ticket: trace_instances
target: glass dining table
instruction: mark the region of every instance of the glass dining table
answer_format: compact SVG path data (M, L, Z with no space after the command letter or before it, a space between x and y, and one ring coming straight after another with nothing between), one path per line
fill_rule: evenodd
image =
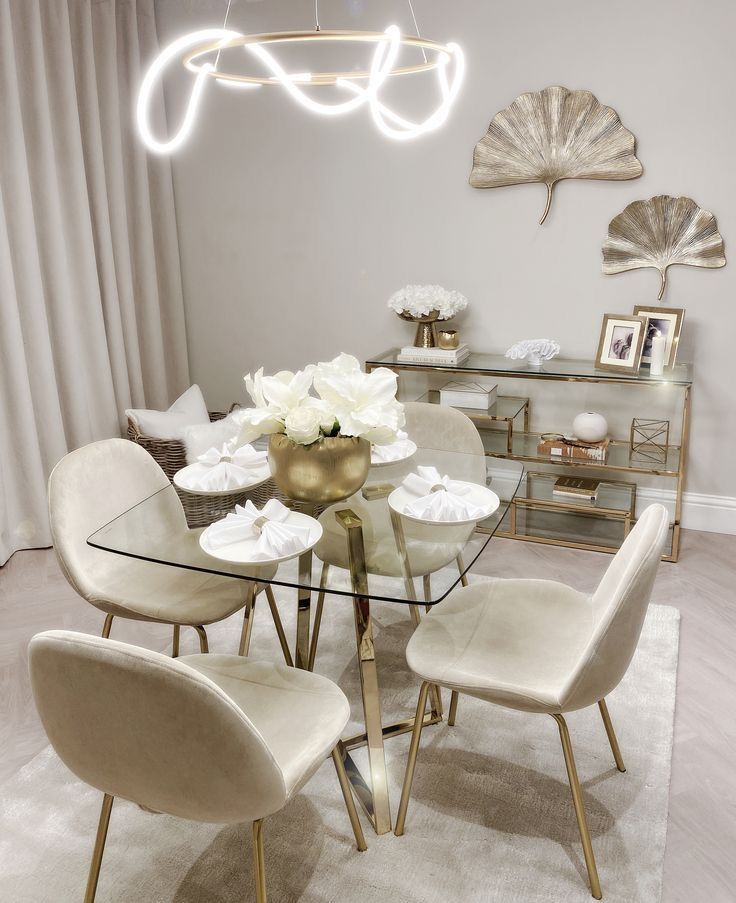
M174 486L167 486L124 512L89 536L88 543L98 549L171 567L240 579L247 582L241 654L247 654L256 593L266 585L295 589L297 609L293 656L289 656L286 637L281 637L286 654L297 668L313 669L326 595L340 597L353 608L365 730L341 741L340 748L353 791L378 835L392 830L384 741L412 729L413 712L404 721L383 724L370 605L380 602L406 606L416 626L422 615L460 585L467 585L467 576L503 520L520 483L524 468L519 462L421 447L409 460L372 467L363 488L353 496L323 509L295 502L292 507L317 517L324 531L316 545L275 568L228 563L203 551L196 539L201 530L193 531L186 542L173 541L164 513L181 506ZM498 507L482 521L462 524L416 521L389 503L389 496L417 466L433 466L444 476L489 487L498 497ZM436 724L444 718L439 691L431 694L425 724ZM368 776L362 773L351 755L351 750L367 746ZM260 499L267 493L292 506L270 481L261 488Z

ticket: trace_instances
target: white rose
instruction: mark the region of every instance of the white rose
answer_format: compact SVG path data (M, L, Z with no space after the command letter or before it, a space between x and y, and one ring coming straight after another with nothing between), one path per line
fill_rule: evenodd
M302 406L294 409L288 413L285 419L285 430L287 437L297 444L308 445L320 439L321 419L320 411L314 408Z

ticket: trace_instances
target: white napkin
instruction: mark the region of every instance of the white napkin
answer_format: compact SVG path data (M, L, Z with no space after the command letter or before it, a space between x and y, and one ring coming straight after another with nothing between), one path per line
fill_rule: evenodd
M398 430L396 442L386 445L372 445L371 458L372 463L386 463L404 459L407 455L408 433Z
M419 466L416 473L409 474L403 481L403 487L418 498L410 502L404 507L404 512L412 516L434 521L447 522L482 519L487 512L464 497L472 492L472 485L452 480L447 475L442 476L436 468L429 466Z
M260 512L251 501L247 499L245 506L235 505L235 512L228 513L225 518L211 525L206 532L210 548L215 549L241 541L257 538L257 542L252 553L252 558L266 560L297 554L304 550L309 543L310 531L308 526L293 525L285 522L291 513L289 509L276 499L270 499Z
M220 450L213 447L198 457L196 471L190 471L189 488L201 491L226 491L240 488L253 482L254 470L263 466L267 460L267 451L256 451L252 445L244 445L232 451L230 444L224 444Z

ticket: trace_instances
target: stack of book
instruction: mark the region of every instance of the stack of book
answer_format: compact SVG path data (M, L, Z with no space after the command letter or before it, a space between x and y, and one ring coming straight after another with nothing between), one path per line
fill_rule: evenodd
M443 386L440 390L440 403L444 405L481 410L488 410L496 402L497 394L497 385L484 385L480 383L453 381Z
M598 492L600 484L600 480L572 477L567 477L563 476L558 478L553 487L553 496L566 499L580 501L597 501Z
M604 463L607 458L610 440L607 438L599 442L593 443L584 443L576 439L540 439L537 449L538 454L561 458L572 458L578 460L587 460L598 463Z
M397 357L398 362L436 365L443 366L456 366L466 359L470 354L469 346L465 343L461 343L456 349L445 350L436 347L426 348L415 346L404 346Z

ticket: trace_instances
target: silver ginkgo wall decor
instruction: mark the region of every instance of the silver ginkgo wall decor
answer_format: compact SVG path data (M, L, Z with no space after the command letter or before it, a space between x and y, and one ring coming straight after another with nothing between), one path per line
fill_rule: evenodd
M491 188L530 183L541 183L547 185L547 203L539 224L544 223L549 211L555 184L565 179L628 180L642 175L642 166L635 154L635 137L622 124L618 114L610 107L601 104L590 91L580 90L571 91L561 86L552 86L541 91L523 94L494 116L486 134L475 147L470 183L475 188Z
M666 286L668 266L685 265L712 268L723 267L726 263L723 240L719 232L714 215L700 207L691 198L660 195L647 200L638 200L630 204L610 222L603 248L603 274L615 274L638 268L653 267L660 272L661 282L658 300L662 299Z

